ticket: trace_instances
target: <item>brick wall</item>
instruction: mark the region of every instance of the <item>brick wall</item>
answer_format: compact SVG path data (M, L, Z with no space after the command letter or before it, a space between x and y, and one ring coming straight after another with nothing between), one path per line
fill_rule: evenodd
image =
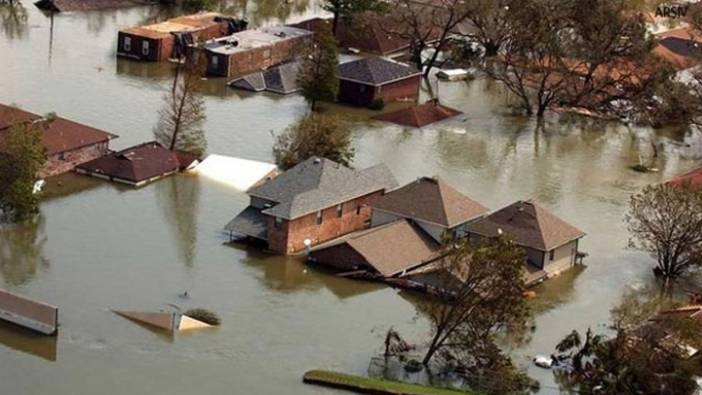
M376 88L375 98L382 98L385 102L389 102L404 98L415 99L419 96L419 89L421 76L414 77L399 81Z
M371 212L369 204L372 200L381 196L383 192L379 191L342 204L342 216L338 217L337 206L330 207L322 210L322 223L318 225L317 212L298 218L292 221L283 221L281 229L276 229L274 225L274 218L268 217L268 241L270 249L277 252L287 254L299 252L305 250L304 240L309 238L313 245L328 241L348 233L369 227ZM356 210L360 207L360 211Z
M104 142L102 143L81 148L72 151L68 151L60 154L51 155L47 160L45 165L38 175L40 178L44 178L58 175L72 170L78 165L101 157L109 153L108 142Z
M300 51L298 49L303 48L305 44L309 42L309 37L304 36L302 37L296 37L276 42L270 46L265 46L251 49L246 51L235 53L229 56L229 68L226 77L230 79L238 78L283 63L293 60ZM211 74L220 75L220 73L214 72Z

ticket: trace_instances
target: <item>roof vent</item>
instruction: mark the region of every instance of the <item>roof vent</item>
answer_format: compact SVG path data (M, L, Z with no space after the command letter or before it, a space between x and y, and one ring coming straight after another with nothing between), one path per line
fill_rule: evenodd
M497 234L501 236L502 234L503 236L503 232L502 228L498 228L497 230Z
M317 157L316 156L313 160L314 165L315 164L319 164L321 163L321 159Z

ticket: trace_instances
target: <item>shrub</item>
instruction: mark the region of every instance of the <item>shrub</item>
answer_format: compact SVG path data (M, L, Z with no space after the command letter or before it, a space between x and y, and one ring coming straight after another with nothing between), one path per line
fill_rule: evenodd
M203 322L210 325L216 326L220 325L221 321L219 316L215 313L211 311L207 310L203 308L195 308L187 310L184 314L189 317Z
M374 100L369 104L368 109L379 111L384 109L385 105L385 103L383 99L381 98L379 98Z

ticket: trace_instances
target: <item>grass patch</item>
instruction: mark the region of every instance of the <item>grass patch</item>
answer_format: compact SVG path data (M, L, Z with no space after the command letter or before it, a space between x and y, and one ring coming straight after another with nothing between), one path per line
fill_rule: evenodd
M473 394L475 393L449 389L423 386L387 380L370 378L321 370L312 370L305 373L303 380L306 383L316 384L355 391L361 393L401 395L460 395Z

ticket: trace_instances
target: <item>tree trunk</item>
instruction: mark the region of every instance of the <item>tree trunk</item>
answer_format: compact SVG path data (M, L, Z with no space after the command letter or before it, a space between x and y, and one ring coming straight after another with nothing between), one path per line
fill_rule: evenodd
M336 37L338 25L339 16L339 12L340 11L336 10L333 15L332 30L333 35Z
M499 49L500 45L491 41L490 41L483 44L485 51L484 57L489 58L497 56Z

